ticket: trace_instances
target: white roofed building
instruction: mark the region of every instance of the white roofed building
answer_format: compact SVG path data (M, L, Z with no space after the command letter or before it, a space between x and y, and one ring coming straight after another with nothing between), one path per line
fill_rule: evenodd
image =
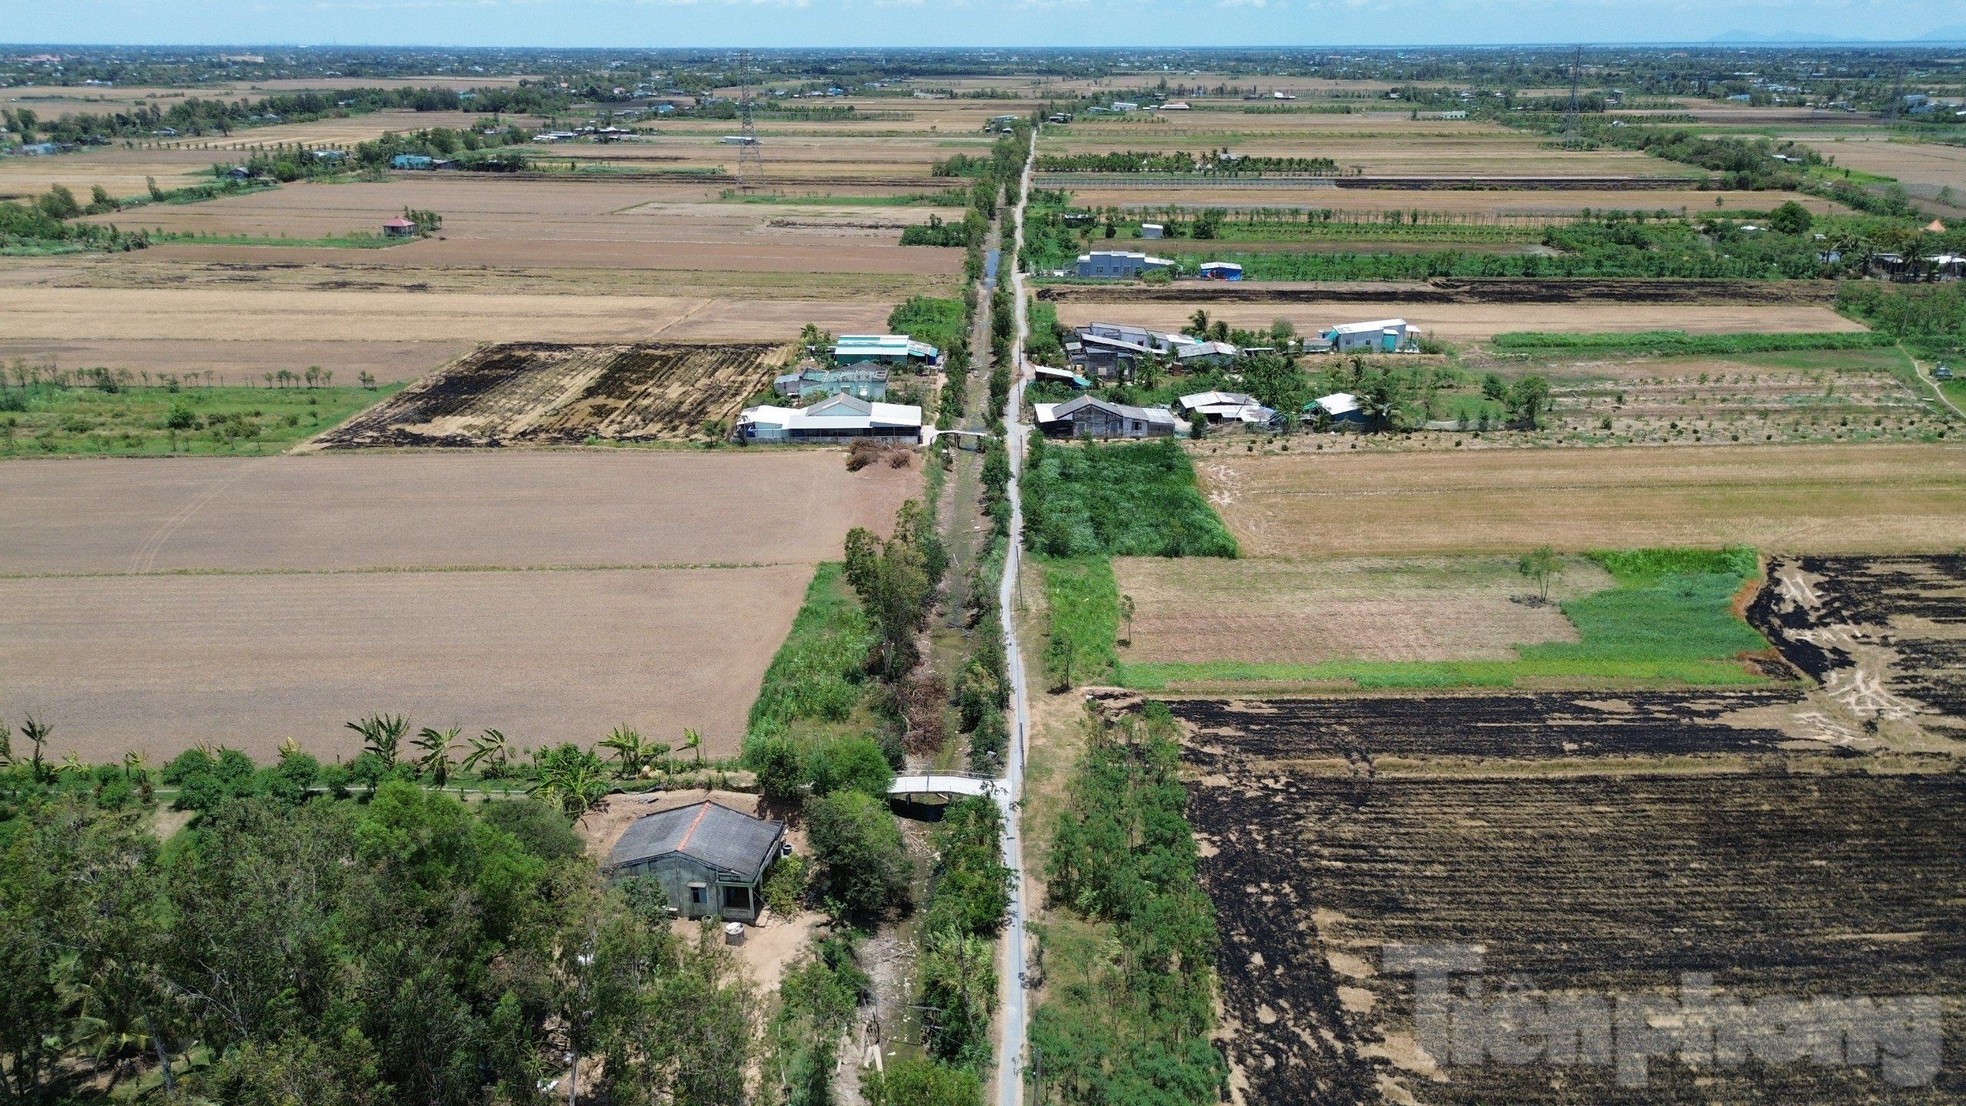
M1337 325L1329 328L1320 335L1330 343L1335 351L1341 353L1356 350L1375 352L1409 352L1416 348L1420 330L1403 319L1395 318Z
M923 423L921 407L868 400L838 393L803 408L761 405L744 409L738 419L735 434L742 442L841 443L861 439L871 439L909 445L920 444Z

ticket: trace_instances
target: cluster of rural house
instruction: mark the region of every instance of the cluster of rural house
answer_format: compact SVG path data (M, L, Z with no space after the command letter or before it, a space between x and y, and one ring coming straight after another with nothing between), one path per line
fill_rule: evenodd
M897 370L929 371L939 364L942 356L936 348L903 335L843 335L835 342L825 363L810 361L774 379L774 393L784 404L761 404L743 409L736 424L735 437L744 442L841 443L865 438L901 444L918 444L923 428L922 410L918 405L886 403L890 375Z
M1033 404L1036 425L1045 435L1064 438L1140 438L1188 434L1197 421L1269 429L1279 428L1289 418L1247 394L1213 390L1184 395L1165 409L1124 404L1084 394L1063 402ZM1233 344L1121 324L1093 323L1075 328L1073 337L1064 344L1070 368L1035 367L1035 378L1084 390L1100 380L1131 380L1140 364L1151 360L1184 371L1231 367L1246 350ZM1299 344L1303 352L1409 352L1416 349L1419 330L1401 318L1328 326ZM1355 395L1340 392L1312 399L1295 418L1339 428L1364 424L1366 415Z
M1068 363L1079 375L1097 378L1129 380L1141 364L1153 360L1181 370L1224 367L1234 363L1244 350L1228 342L1203 340L1187 334L1154 331L1136 326L1097 322L1075 327L1073 336L1064 343ZM1326 326L1296 344L1296 351L1306 353L1403 353L1417 351L1421 330L1403 319L1395 318Z

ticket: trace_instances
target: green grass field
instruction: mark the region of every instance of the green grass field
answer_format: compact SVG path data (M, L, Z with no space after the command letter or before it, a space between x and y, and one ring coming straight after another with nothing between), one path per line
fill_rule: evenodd
M66 387L36 383L25 388L0 388L0 458L38 456L259 455L279 452L332 427L401 387L185 387L116 385L113 391L91 384Z
M1253 682L1275 684L1349 684L1361 688L1512 687L1524 682L1708 685L1753 684L1766 680L1740 663L1739 656L1767 649L1767 641L1734 612L1733 598L1759 571L1754 552L1741 547L1722 550L1633 550L1587 554L1611 574L1617 586L1562 602L1561 610L1577 629L1581 641L1516 645L1517 660L1383 661L1337 660L1314 664L1226 662L1117 664L1114 682L1142 690L1163 690L1178 684Z
M842 562L820 563L790 631L765 672L760 692L750 711L747 742L799 730L825 734L849 721L863 705L862 681L869 652L877 634L846 581Z
M1049 639L1043 656L1048 685L1055 688L1103 682L1118 663L1116 641L1119 624L1119 595L1110 559L1102 556L1064 559L1039 559L1049 613Z

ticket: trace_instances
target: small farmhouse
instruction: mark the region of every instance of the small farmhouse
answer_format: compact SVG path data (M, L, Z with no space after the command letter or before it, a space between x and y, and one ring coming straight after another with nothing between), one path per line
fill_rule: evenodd
M1204 418L1212 422L1239 422L1247 425L1266 426L1275 418L1277 412L1259 403L1252 395L1209 391L1180 396L1179 403L1184 413L1192 418Z
M1243 269L1240 264L1220 261L1210 261L1199 265L1198 274L1200 278L1206 280L1239 281L1243 280Z
M649 815L632 823L609 854L607 869L612 879L651 878L663 888L673 911L684 918L715 918L727 921L755 922L761 910L763 879L783 848L784 826L779 822L756 818L708 800L697 804Z
M1142 252L1122 251L1095 251L1077 256L1074 272L1077 277L1104 278L1137 278L1148 272L1169 269L1173 264L1170 260L1151 256Z
M1313 422L1321 417L1334 425L1359 425L1365 423L1365 414L1355 395L1348 393L1334 393L1316 399L1305 405L1302 417L1304 422Z
M1175 418L1168 410L1118 404L1088 396L1080 396L1061 404L1033 404L1039 429L1048 436L1067 438L1085 437L1102 439L1159 437L1185 433L1189 425Z
M383 235L387 237L413 237L416 232L416 225L409 219L399 216L385 221L382 225Z
M1420 331L1401 318L1336 325L1327 330L1321 335L1339 353L1361 350L1371 352L1409 352L1416 349Z
M802 409L763 404L742 410L734 432L741 441L767 443L844 443L865 438L910 446L920 442L923 422L920 407L879 402L837 393Z

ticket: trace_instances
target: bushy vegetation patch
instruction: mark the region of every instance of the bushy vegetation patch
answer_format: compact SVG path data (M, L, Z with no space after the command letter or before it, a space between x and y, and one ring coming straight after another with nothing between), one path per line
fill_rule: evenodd
M1070 940L1081 917L1095 928L1072 950L1046 939L1047 989L1031 1025L1030 1045L1045 1058L1039 1080L1044 1101L1072 1104L1117 1103L1198 1104L1218 1102L1227 1092L1225 1064L1209 1039L1216 1023L1214 960L1218 940L1214 907L1198 881L1196 842L1187 820L1174 723L1164 706L1154 703L1143 718L1120 721L1116 733L1100 733L1081 763L1056 831L1047 868L1047 893L1055 910L1078 916L1046 929Z
M751 708L746 742L784 733L799 721L840 722L848 718L860 701L867 658L879 635L845 581L845 565L839 562L820 563L788 635L767 669L758 698Z
M1238 552L1235 540L1199 491L1191 460L1178 444L1168 439L1153 442L1059 446L1033 438L1022 484L1023 504L1027 522L1027 547L1055 558L1098 555L1235 557Z
M889 333L905 334L913 339L933 345L945 353L966 335L968 326L963 300L915 295L895 307L888 319Z

